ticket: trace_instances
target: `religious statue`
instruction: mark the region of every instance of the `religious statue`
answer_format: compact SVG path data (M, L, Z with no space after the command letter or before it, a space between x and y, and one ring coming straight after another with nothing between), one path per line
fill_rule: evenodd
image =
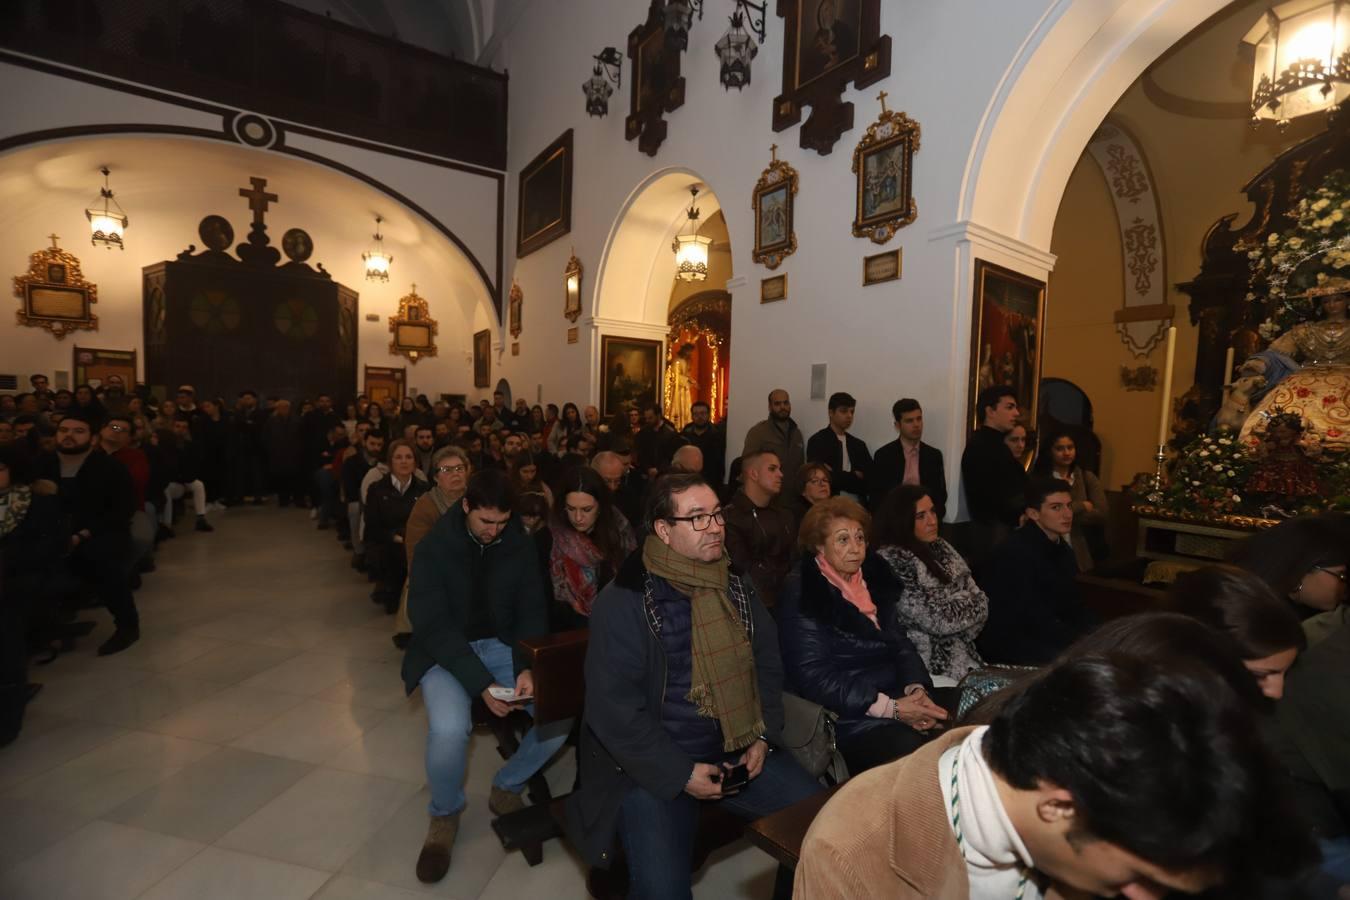
M1322 492L1312 458L1321 454L1315 435L1305 435L1304 423L1297 413L1276 411L1271 417L1261 440L1255 448L1256 466L1248 478L1246 485L1247 492L1269 502L1263 509L1292 516L1302 498L1319 498Z
M1344 446L1350 442L1350 322L1347 318L1347 302L1350 298L1350 279L1335 275L1301 295L1319 300L1320 319L1297 324L1271 342L1267 349L1254 354L1242 364L1216 418L1216 424L1242 429L1239 438L1248 441L1255 430L1263 431L1275 412L1293 413L1329 446ZM1252 406L1248 414L1243 406Z
M692 375L691 359L695 347L691 344L685 343L678 351L673 361L675 372L673 378L673 387L671 405L672 417L678 428L692 422L692 405L695 401L698 384Z

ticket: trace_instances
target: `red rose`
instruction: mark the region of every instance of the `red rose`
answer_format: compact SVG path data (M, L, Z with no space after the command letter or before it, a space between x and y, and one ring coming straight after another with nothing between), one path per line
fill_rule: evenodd
M1339 429L1333 427L1328 429L1326 433L1328 437L1336 438L1342 436L1342 431Z
M1338 402L1339 398L1333 395L1327 395L1322 398L1322 403L1324 407L1328 407Z
M1296 389L1296 396L1302 399L1310 396L1311 392L1308 388L1301 387Z

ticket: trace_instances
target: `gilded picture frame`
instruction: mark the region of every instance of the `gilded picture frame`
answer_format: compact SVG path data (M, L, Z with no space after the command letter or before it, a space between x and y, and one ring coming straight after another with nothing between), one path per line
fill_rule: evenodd
M795 197L798 191L799 174L791 165L776 158L777 144L771 147L772 160L758 180L753 191L752 204L755 226L755 242L752 251L752 259L772 270L777 268L786 257L794 253L797 247L794 225Z
M582 278L583 272L581 263L574 253L570 257L564 271L564 283L565 293L564 316L569 322L575 322L580 316L582 312Z
M92 305L97 302L97 286L84 279L78 258L57 246L57 236L51 235L52 246L30 254L28 272L13 277L14 293L20 302L15 321L20 325L47 329L59 340L74 330L98 330L98 317L92 310Z
M414 284L410 293L400 298L398 313L388 318L388 329L392 335L389 346L390 355L402 355L415 364L421 357L436 356L438 351L435 341L438 330L438 322L430 317L428 300L418 295Z
M475 388L485 388L491 386L491 363L490 359L491 345L491 331L486 329L476 332L473 336L473 362L474 384Z
M781 301L787 299L787 274L776 275L761 280L761 304Z
M1027 423L1036 423L1043 350L1043 336L1046 302L1046 282L977 258L974 270L974 300L969 377L968 420L972 431L980 424L976 398L983 388L1000 384L1012 385Z
M898 280L902 277L902 248L896 248L876 254L864 257L863 264L863 287Z
M508 330L513 338L518 338L523 328L523 291L518 284L513 283L509 294L508 309Z
M884 90L879 97L883 111L877 121L870 125L854 151L852 169L856 177L856 210L852 228L854 236L870 238L876 244L884 244L892 238L898 229L910 224L917 219L917 205L913 196L913 157L920 147L921 127L903 112L887 110Z
M601 337L601 413L605 418L627 408L641 408L645 403L659 403L662 383L663 341L609 335Z

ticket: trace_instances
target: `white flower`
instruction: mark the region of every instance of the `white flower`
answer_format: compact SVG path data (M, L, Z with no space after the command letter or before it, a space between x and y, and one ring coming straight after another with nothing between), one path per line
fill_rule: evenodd
M1239 495L1233 494L1231 498L1233 503L1241 503L1242 499Z
M1199 455L1203 458L1203 457L1207 457L1210 455L1210 451L1206 449L1201 451Z
M1267 240L1267 244L1271 246L1276 245L1279 241L1279 236L1277 233L1273 233L1268 236Z

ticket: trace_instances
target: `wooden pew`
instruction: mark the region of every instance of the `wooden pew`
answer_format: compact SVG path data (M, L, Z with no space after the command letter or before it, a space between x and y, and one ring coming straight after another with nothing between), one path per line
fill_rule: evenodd
M749 841L762 849L780 864L774 890L774 900L791 898L793 881L805 835L817 814L834 795L841 785L836 785L777 812L752 822L747 828L745 834Z

